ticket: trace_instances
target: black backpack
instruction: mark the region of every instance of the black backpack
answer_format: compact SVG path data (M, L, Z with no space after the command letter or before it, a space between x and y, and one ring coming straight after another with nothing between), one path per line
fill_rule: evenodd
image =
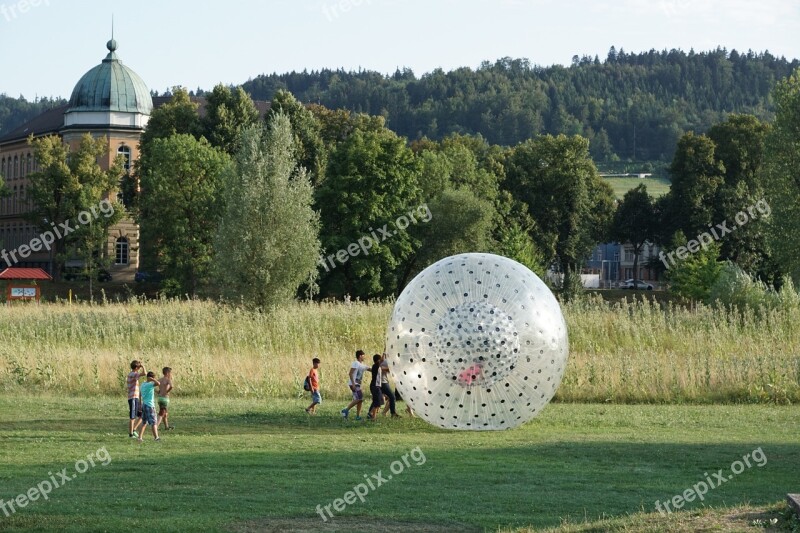
M305 391L311 391L312 389L311 387L310 376L306 376L303 387Z

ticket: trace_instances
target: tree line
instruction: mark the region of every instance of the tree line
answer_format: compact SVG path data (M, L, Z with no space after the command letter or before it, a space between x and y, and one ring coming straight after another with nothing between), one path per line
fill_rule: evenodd
M301 101L354 112L383 116L389 129L412 140L424 138L440 140L452 134L481 135L490 143L509 147L540 134L582 135L590 141L590 152L597 163L620 160L669 161L684 131L705 132L729 113L752 114L762 120L772 120L773 109L770 94L778 80L787 77L800 63L764 52L717 49L700 53L669 50L628 53L612 46L605 58L574 55L571 66L538 66L525 59L504 58L481 64L477 69L461 68L447 72L438 69L418 77L407 68L388 76L374 71L323 70L261 75L242 84L252 99L270 101L279 90L289 91ZM0 136L49 108L65 103L61 100L44 98L33 102L0 94ZM190 94L200 96L208 92L199 88Z
M755 308L767 301L780 301L778 291L785 289L795 296L794 286L800 278L800 256L797 252L800 232L800 166L800 69L778 83L772 94L776 109L774 121L765 122L752 115L732 115L712 126L704 135L689 131L680 137L669 168L672 184L670 192L656 200L641 186L628 192L618 205L610 236L618 241L629 243L637 254L647 241L660 244L663 249L661 256L644 258L650 267L663 272L673 291L688 298L704 301L722 299L729 303L738 296L737 291L760 292Z
M800 70L778 83L772 94L776 116L770 123L752 115L734 114L711 126L706 133L684 132L679 138L669 166L673 186L669 194L656 200L640 185L618 202L592 161L590 140L580 135L538 135L508 147L491 143L480 135L451 134L439 139L406 139L389 128L384 117L300 103L289 91L277 91L263 118L243 87L216 86L207 96L203 116L185 90L176 87L169 102L154 111L140 144L141 156L123 188L126 212L141 224L141 266L164 273L163 291L175 295L212 295L266 309L293 296L379 298L396 296L413 276L440 257L466 251L493 252L513 258L541 274L550 267L563 272L563 295L568 298L581 288L578 274L596 243L612 240L631 244L637 252L646 241L660 243L667 251L690 245L692 239L763 200L773 212L681 258L665 273L678 292L692 298L706 298L725 265L734 265L753 278L777 287L800 275L795 226L800 226L800 178L797 173L800 108ZM55 196L76 203L93 201L123 174L120 162L104 173L94 163L101 147L87 139L69 158L55 141L33 140L41 170L31 176L31 189L46 195L36 203L47 207ZM408 224L356 254L357 243L422 205L430 216L424 223ZM68 211L31 212L31 221L54 223ZM346 260L325 263L324 257L347 250Z
M538 66L525 59L506 58L481 64L478 69L461 68L447 72L440 69L418 77L408 68L388 76L372 71L319 70L257 76L242 86L255 99L270 100L278 90L290 90L300 101L318 103L329 108L383 116L390 129L412 140L425 137L440 140L452 134L482 135L488 142L510 147L541 134L581 135L589 140L591 153L596 162L618 160L669 161L682 134L690 130L705 132L729 113L752 114L765 121L773 118L770 94L777 81L788 76L800 63L764 52L718 49L700 53L669 50L630 53L611 47L606 58L575 56L570 66Z
M16 98L10 97L5 94L0 94L0 136L10 132L17 127L34 118L43 112L66 103L66 101L60 98L38 98L32 102L28 101L22 96Z

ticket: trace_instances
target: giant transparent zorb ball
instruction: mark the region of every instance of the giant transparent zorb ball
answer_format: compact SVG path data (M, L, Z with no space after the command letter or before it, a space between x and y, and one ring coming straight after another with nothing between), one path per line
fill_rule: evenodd
M388 361L399 392L416 414L430 423L447 429L494 430L513 428L530 420L551 400L561 381L568 357L568 342L566 325L558 302L543 281L526 267L510 259L496 255L471 253L448 257L428 267L407 286L396 302L387 332L386 344Z

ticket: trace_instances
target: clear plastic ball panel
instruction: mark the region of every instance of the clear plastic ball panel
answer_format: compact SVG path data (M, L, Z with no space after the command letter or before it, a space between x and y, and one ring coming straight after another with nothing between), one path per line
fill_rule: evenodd
M464 254L444 259L427 268L408 285L396 302L388 329L386 343L388 360L400 394L413 408L418 416L435 425L448 429L495 430L516 427L533 418L552 398L561 381L568 357L568 345L566 325L558 302L544 283L526 267L510 259L490 254Z

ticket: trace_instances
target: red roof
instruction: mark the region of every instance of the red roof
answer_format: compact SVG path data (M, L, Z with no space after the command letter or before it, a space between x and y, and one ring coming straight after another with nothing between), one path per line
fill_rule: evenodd
M1 272L0 273L0 280L52 280L52 277L45 271L39 268L8 268Z

